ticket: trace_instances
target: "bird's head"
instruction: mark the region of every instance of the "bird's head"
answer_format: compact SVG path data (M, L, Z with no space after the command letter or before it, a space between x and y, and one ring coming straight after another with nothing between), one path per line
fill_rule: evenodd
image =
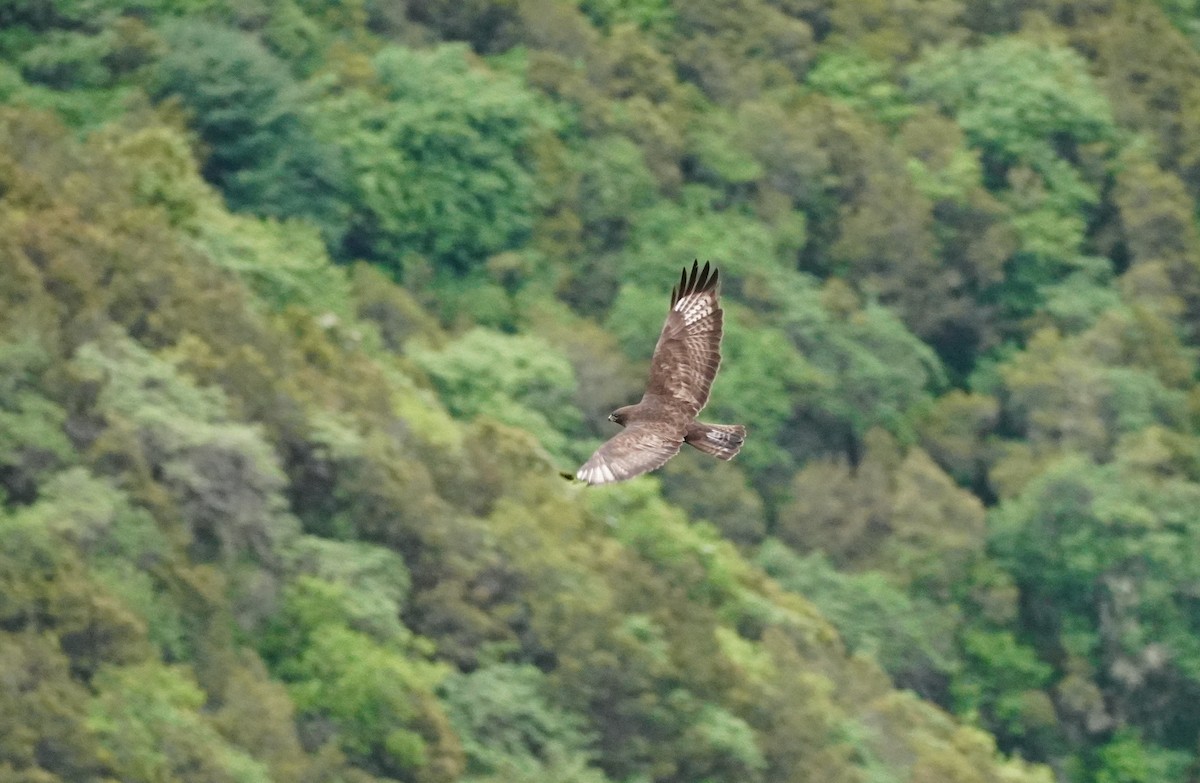
M626 418L625 409L621 408L616 410L609 414L608 419L611 422L624 426L626 422Z

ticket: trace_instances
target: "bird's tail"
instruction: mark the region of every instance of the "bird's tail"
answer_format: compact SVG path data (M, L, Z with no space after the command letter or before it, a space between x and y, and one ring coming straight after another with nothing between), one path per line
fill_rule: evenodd
M695 421L690 426L685 436L685 442L705 453L726 461L730 460L740 452L745 440L746 430L743 425L729 425L711 424Z

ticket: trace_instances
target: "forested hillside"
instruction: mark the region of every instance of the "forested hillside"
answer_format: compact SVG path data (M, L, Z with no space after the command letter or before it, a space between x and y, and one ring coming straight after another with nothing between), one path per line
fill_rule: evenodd
M319 783L1167 783L1200 778L1200 26L1200 7L1190 0L9 0L0 4L0 782ZM615 487L585 488L561 479L614 431L606 413L638 397L672 282L693 257L718 263L725 288L725 361L705 418L748 425L747 448L728 465L688 450L659 472Z

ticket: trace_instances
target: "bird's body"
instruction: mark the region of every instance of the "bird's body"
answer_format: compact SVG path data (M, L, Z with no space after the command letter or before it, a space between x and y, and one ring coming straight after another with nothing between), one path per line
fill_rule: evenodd
M719 305L719 282L717 270L706 263L702 270L695 261L689 275L685 267L678 287L672 291L671 307L654 352L646 391L638 403L617 409L608 418L626 429L603 444L575 475L589 484L601 484L624 480L661 467L687 443L703 452L724 460L729 460L741 450L746 430L742 425L714 425L697 421L696 416L707 402L712 382L720 365L720 346L723 324L723 312Z

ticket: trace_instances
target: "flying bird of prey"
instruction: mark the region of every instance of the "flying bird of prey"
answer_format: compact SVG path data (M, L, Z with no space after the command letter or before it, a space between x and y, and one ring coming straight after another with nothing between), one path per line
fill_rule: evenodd
M619 408L607 418L625 429L603 444L578 471L575 477L592 485L622 481L663 466L686 443L721 460L730 460L741 450L745 436L745 426L708 424L695 419L709 398L710 388L720 363L723 313L719 305L719 272L707 262L701 270L696 260L689 273L685 266L679 285L672 292L670 309L652 357L648 384L640 402Z

